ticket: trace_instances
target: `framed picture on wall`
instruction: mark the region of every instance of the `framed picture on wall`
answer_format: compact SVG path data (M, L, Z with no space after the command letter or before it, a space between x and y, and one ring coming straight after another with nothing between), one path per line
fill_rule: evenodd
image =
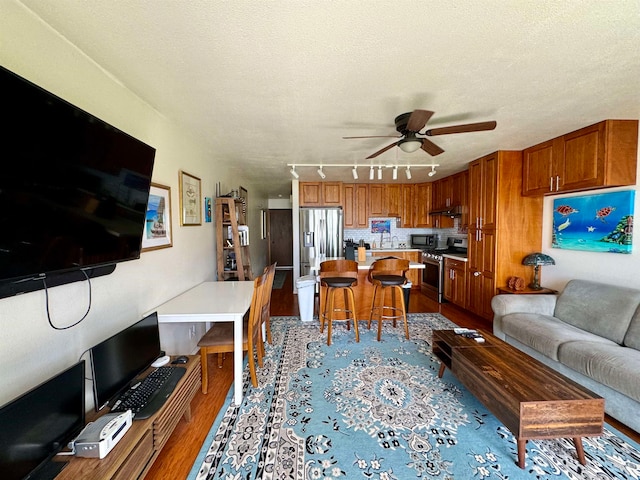
M171 198L170 187L155 183L151 183L149 198L145 218L145 224L142 239L142 252L171 247L172 243L171 204Z
M201 184L201 179L183 171L180 171L179 178L180 195L181 225L183 226L202 225Z

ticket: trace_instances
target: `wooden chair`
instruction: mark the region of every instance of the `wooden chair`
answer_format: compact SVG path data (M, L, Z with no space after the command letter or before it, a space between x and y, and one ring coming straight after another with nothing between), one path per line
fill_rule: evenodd
M263 366L264 347L261 334L264 288L267 282L267 273L262 274L254 280L254 289L250 308L243 327L243 351L248 351L248 363L253 387L258 387L254 355L257 354L259 367ZM208 390L208 354L218 354L218 366L222 367L222 354L234 352L234 331L232 322L220 322L214 324L199 341L202 375L202 392L206 394Z
M407 282L406 273L409 269L409 260L390 257L377 260L371 265L368 275L368 279L374 286L370 315L368 325L370 330L372 319L377 316L378 322L378 329L377 340L381 341L382 320L392 320L395 328L397 318L402 317L404 321L405 337L409 340L409 335L408 324L406 314L406 307L404 299L403 285ZM390 293L391 298L389 303L386 302L386 293Z
M270 325L270 310L272 289L275 275L277 262L264 268L264 272L267 276L263 294L263 302L261 316L261 321L262 323L260 331L262 343L264 340L262 336L263 327L266 333L266 339L269 344L272 344L272 339Z
M350 320L353 320L356 341L359 342L359 337L358 324L356 316L356 306L354 293L352 287L357 284L358 267L358 263L352 260L331 260L320 263L320 280L321 288L326 289L324 297L324 304L320 309L319 316L321 324L319 329L323 333L325 321L328 324L327 345L331 345L332 324L334 320L346 320L348 331L350 328ZM339 292L343 292L344 296L344 304L343 308L338 308L336 302L336 296ZM345 318L336 318L336 314L343 313Z

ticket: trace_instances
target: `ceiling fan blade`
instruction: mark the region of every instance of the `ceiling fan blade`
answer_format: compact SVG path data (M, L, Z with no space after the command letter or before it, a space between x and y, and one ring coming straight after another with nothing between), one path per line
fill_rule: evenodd
M378 151L367 157L365 158L368 159L374 158L392 148L398 144L398 142L394 142Z
M344 139L354 139L373 138L401 138L401 135L386 135L382 136L359 136L341 137Z
M435 112L423 110L414 110L410 116L407 125L406 129L411 132L419 132L423 128L434 113Z
M487 121L489 122L484 122L446 127L430 129L425 132L424 135L431 136L459 133L492 130L496 128L497 123L494 121Z
M423 150L432 156L435 156L440 154L444 152L444 150L434 143L429 140L425 138L426 139L422 139L422 144L421 149Z

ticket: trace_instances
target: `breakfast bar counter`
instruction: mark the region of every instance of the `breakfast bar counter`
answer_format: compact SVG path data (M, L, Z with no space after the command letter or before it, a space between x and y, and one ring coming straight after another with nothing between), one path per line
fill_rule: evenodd
M368 320L370 315L373 292L373 286L368 279L368 273L372 263L382 257L374 256L367 256L365 261L358 262L358 278L357 285L353 287L356 305L356 315L359 320ZM329 260L344 259L344 257L327 257L325 258L311 259L311 273L315 275L319 275L320 265L321 262ZM410 261L409 266L410 270L424 269L424 264L418 262ZM324 306L325 288L320 288L319 306ZM344 308L343 298L337 298L337 308ZM394 256L392 251L386 251L390 256Z

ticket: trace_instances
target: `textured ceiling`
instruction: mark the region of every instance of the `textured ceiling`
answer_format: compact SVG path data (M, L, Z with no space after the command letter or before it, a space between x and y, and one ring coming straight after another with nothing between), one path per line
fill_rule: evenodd
M163 115L180 122L209 144L212 156L229 162L255 183L264 185L270 198L291 193L288 163L345 164L345 168L324 168L328 180L350 180L352 166L440 163L436 177L426 177L426 169L412 169L413 181L434 180L463 169L470 160L499 149L520 149L607 118L640 118L640 3L636 0L574 0L344 1L98 0L21 0L30 9ZM394 117L418 108L435 111L428 127L497 120L494 131L431 137L446 152L434 158L422 151L406 154L394 148L372 160L364 159L394 139L343 140L341 136L394 135ZM315 168L297 168L301 180L319 180ZM360 168L360 181L368 181L368 168ZM391 171L385 168L383 181L391 181Z

